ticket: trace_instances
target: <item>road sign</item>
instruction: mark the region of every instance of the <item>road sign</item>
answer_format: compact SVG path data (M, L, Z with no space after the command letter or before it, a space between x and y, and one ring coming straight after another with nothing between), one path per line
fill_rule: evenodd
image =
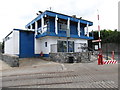
M92 42L100 42L101 40L102 39L98 40L92 40Z

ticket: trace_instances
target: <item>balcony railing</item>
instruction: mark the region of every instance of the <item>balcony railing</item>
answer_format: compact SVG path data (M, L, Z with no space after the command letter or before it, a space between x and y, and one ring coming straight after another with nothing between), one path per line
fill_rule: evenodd
M42 31L42 27L38 28L37 32L38 34L42 34L46 32L47 32L48 27L49 26L45 25L44 24L43 29Z

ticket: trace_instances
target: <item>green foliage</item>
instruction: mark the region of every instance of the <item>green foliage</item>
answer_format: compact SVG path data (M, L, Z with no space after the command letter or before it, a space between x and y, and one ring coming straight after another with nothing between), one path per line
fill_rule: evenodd
M100 33L102 41L102 43L120 43L120 32L116 30L112 31L113 30L109 30L103 29L105 30L101 30ZM94 39L97 40L98 40L98 31L93 31Z

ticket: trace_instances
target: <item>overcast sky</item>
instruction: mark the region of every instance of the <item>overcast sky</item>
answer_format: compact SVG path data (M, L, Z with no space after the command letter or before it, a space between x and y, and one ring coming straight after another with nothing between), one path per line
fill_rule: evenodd
M36 14L40 9L40 11L44 11L48 9L50 8L48 7L52 7L52 11L69 15L77 15L77 17L81 17L84 19L86 19L93 22L94 25L88 30L97 30L98 21L97 20L97 9L99 10L100 20L100 25L101 29L111 29L113 30L118 28L118 1L120 0L1 0L0 3L0 43L4 37L11 31L15 28L18 29L24 29L25 25L35 18L37 16Z

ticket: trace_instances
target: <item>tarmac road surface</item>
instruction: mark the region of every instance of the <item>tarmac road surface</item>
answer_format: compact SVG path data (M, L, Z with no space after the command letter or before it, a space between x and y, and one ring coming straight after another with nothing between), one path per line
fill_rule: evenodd
M26 67L22 67L5 70L3 70L2 75L2 87L21 88L118 88L118 64L99 65L97 65L97 62L89 63L81 63L65 64L50 62L47 63L42 65L42 64L35 66L36 65Z

